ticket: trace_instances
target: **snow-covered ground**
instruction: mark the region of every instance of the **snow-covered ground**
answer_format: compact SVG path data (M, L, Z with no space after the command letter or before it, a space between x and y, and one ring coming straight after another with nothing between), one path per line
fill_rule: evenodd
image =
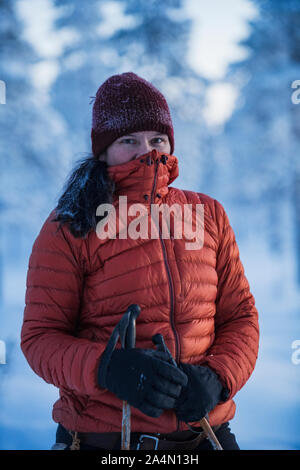
M292 344L295 340L300 340L300 291L294 283L295 265L291 245L287 243L286 252L279 257L271 253L263 242L256 238L239 245L241 258L259 311L261 334L259 356L255 370L247 384L236 396L237 412L231 423L231 427L242 449L284 449L291 450L300 449L300 364L293 363L292 358L293 351ZM45 382L33 373L22 354L19 345L20 330L23 316L27 263L26 258L21 268L14 268L10 265L5 268L5 295L1 315L1 329L0 338L7 343L7 364L1 366L1 376L0 393L1 397L0 418L0 449L49 449L54 441L56 425L52 420L52 406L58 397L58 390Z

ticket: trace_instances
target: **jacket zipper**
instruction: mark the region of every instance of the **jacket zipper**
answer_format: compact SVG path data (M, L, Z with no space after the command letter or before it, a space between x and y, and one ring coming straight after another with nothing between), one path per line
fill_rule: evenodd
M161 232L159 224L158 225L159 236L163 252L164 261L168 279L170 295L170 303L171 301L170 310L170 317L171 327L174 335L175 341L175 359L177 364L179 364L179 359L180 355L179 351L180 345L179 340L174 321L174 303L175 299L174 290L174 286L172 278L169 264L167 259L167 255L165 243L161 235ZM154 192L156 184L159 162L158 158L155 163L156 164L154 178L151 194L150 207L154 200ZM177 423L177 431L179 431L179 421L176 417Z
M163 251L163 256L169 283L170 297L171 300L170 315L171 326L174 334L175 340L175 350L176 352L175 359L178 364L179 360L179 340L174 321L174 302L175 298L174 291L174 286L169 265L167 258L166 246L161 234L160 226L158 226L160 240ZM154 192L156 184L158 169L159 164L159 160L156 160L155 165L156 163L155 169L154 182L152 187L150 204L154 203Z
M170 293L171 303L170 312L170 316L171 326L174 334L175 340L175 358L177 365L179 362L179 343L178 336L175 325L174 320L174 286L171 275L169 264L167 260L167 256L165 244L161 236L161 232L159 227L159 231L160 241L162 246L165 265L168 277Z

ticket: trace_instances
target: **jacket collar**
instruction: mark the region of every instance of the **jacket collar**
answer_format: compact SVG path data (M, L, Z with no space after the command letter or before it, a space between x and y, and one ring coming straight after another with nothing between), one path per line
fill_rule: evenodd
M122 195L127 197L128 202L139 202L145 204L160 203L161 199L168 193L168 185L176 179L179 173L178 160L174 155L164 153L153 150L139 157L124 164L112 166L108 167L108 175L115 181L116 187L114 197L115 199Z

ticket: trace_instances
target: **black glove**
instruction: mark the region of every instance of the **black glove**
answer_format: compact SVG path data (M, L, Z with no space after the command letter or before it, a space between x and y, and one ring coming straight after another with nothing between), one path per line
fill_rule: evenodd
M107 367L101 366L101 360L98 371L98 383L102 388L106 388L122 400L126 400L131 405L137 408L145 414L152 417L159 417L165 409L173 409L176 401L181 394L182 386L187 385L187 378L184 372L170 363L170 356L165 352L149 349L142 349L134 348L132 349L115 349L112 354L111 358Z
M175 412L179 420L186 422L192 422L200 420L220 402L225 401L229 393L228 390L223 388L215 372L214 372L208 367L180 363L179 367L188 376L188 382L187 386L183 388L180 396L175 405Z

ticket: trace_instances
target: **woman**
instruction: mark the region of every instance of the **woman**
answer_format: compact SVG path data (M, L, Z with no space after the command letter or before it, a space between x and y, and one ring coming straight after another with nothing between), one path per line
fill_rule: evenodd
M122 400L127 400L131 408L131 448L185 449L196 450L212 448L198 422L206 415L223 449L240 449L228 425L235 413L234 395L244 386L254 369L258 348L258 317L254 299L245 276L234 234L223 206L216 200L204 194L181 190L169 185L178 177L178 161L174 154L174 134L169 108L163 95L150 83L133 73L125 73L108 78L98 89L94 103L91 135L93 156L86 159L73 172L56 207L46 220L34 244L29 262L26 297L21 343L22 350L33 370L46 381L60 388L60 397L53 407L53 420L58 423L57 442L70 449L120 449L122 410ZM159 228L157 237L125 237L118 224L114 236L100 237L98 224L108 220L98 207L111 203L117 215L121 214L121 201L125 200L128 208L142 203L151 222L150 206L200 204L204 206L203 247L187 250L185 237L176 237L170 223L170 237L163 238ZM108 364L104 362L103 353L114 328L130 304L139 304L141 312L136 321L136 347L131 350L122 349L118 343ZM154 346L152 337L159 332L174 360Z

